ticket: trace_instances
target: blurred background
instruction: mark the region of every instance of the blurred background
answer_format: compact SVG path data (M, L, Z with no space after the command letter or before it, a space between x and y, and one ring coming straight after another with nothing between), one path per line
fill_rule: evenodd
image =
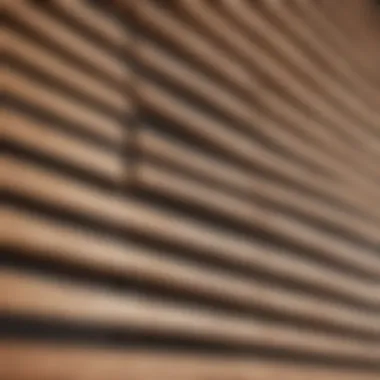
M302 380L380 380L380 5L374 0L4 0L4 23L1 39L6 54L3 75L5 98L1 129L3 153L0 164L3 202L0 218L1 269L0 274L0 378L6 380L167 380Z

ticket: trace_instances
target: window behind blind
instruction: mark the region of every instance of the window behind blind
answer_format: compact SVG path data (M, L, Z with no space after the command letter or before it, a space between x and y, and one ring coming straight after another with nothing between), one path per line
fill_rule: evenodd
M376 36L376 29L365 32L359 21L350 25L318 1L178 0L132 0L108 1L60 0L43 1L19 0L5 2L5 27L2 33L6 55L4 74L6 108L3 112L1 174L5 204L1 212L0 234L2 249L0 308L1 327L0 372L4 378L21 379L182 379L377 379L380 373L380 269L379 86L367 66L378 59L378 52L369 49ZM365 35L367 43L359 54L344 30L357 27Z

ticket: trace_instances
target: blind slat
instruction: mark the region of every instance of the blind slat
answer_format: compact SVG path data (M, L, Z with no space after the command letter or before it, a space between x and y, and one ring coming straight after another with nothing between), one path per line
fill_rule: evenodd
M57 158L63 162L71 164L109 179L115 180L120 179L124 171L124 167L120 153L116 152L106 152L90 144L70 136L60 131L52 125L45 124L37 122L17 111L7 110L3 118L4 123L3 138L8 141L16 143L35 152L40 152L54 158Z
M288 349L303 350L316 353L321 353L346 357L363 358L370 361L377 361L380 355L378 345L367 343L356 343L347 339L339 339L320 334L302 334L298 331L290 328L281 328L266 324L235 317L223 317L219 314L211 312L203 312L190 308L181 308L175 305L147 299L131 295L118 295L93 287L77 286L59 281L18 273L11 270L6 270L1 273L0 281L2 288L14 289L19 297L11 297L4 293L1 294L0 310L20 314L27 314L38 317L49 316L69 320L106 324L111 324L124 328L131 327L139 329L144 328L152 332L185 334L200 338L206 337L212 340L228 342L232 344L259 344L275 348L282 347Z
M112 198L81 184L69 181L41 169L33 168L22 162L8 159L2 166L2 176L5 187L13 191L52 205L58 205L67 209L106 222L110 225L141 232L148 236L156 236L167 241L171 241L189 248L193 247L209 255L245 265L264 265L270 263L269 259L264 257L260 260L261 253L253 244L236 238L232 235L208 226L195 223L185 218L173 218L173 214L169 212L161 212L157 209L151 208L141 203L132 202L128 199ZM281 266L281 254L271 264ZM368 296L373 297L375 292L369 287ZM285 266L294 266L294 260L290 260ZM22 176L11 176L11 174L23 172ZM43 189L38 186L41 180L45 185Z
M225 379L378 379L380 358L380 303L379 122L379 55L376 50L380 29L376 26L377 6L370 0L347 0L344 9L327 0L221 0L214 2L203 0L157 1L18 0L5 2L3 41L5 56L3 75L6 108L1 114L4 155L0 161L0 180L5 204L0 213L0 245L3 253L0 274L0 316L4 341L0 345L0 379L126 379L155 380L173 377L188 380L212 378Z
M73 122L81 129L93 135L97 136L114 143L120 143L123 135L123 127L114 119L106 117L95 110L82 105L66 96L63 96L35 80L33 80L11 68L7 68L5 86L7 93L30 104L42 110L46 110L58 115L62 118Z
M21 363L16 366L0 366L0 373L5 378L38 380L45 378L54 377L56 373L60 373L63 378L79 378L86 380L107 378L111 372L116 380L121 380L127 377L139 379L176 377L180 372L182 380L190 380L213 376L220 378L233 378L237 376L243 380L251 380L254 373L255 380L263 380L280 378L284 380L302 380L306 378L310 380L318 380L322 378L326 380L377 380L379 375L365 371L338 370L322 367L296 366L289 364L282 364L275 361L269 361L207 357L199 355L187 355L179 353L166 353L154 354L138 350L124 352L119 349L113 350L97 349L91 346L80 347L60 346L46 343L32 344L10 341L0 346L0 355L5 363ZM46 366L47 361L50 365Z
M62 62L61 58L53 55L52 52L40 47L32 42L19 35L13 31L7 30L4 34L5 43L7 54L11 54L15 58L22 62L38 68L38 69L51 76L65 82L71 86L75 91L85 93L88 97L96 100L109 107L113 111L117 113L125 113L128 109L129 104L122 93L114 90L108 86L99 82L85 73L80 71L66 62ZM124 79L126 82L129 78L128 67L126 67Z
M259 202L273 202L277 205L303 213L303 215L319 219L328 224L333 223L337 228L345 229L354 236L358 235L372 244L377 244L379 240L378 227L363 218L352 216L348 213L331 207L316 199L309 196L305 193L281 186L276 186L276 182L257 176L253 176L249 171L227 162L223 162L212 156L204 154L174 140L172 141L166 136L146 126L142 128L139 135L140 147L146 159L156 160L186 170L194 176L222 186L227 190L234 191L239 197L250 198Z
M50 222L40 217L32 216L9 210L1 213L3 220L7 220L7 224L1 229L1 237L2 243L5 247L22 249L30 257L46 257L57 261L80 265L99 270L172 287L173 289L186 290L194 294L213 296L216 300L225 301L247 307L259 307L276 313L299 317L314 321L320 321L324 323L373 334L380 334L380 329L376 316L364 315L352 320L352 310L339 307L319 299L295 295L288 291L261 284L254 280L240 280L220 271L208 269L179 260L164 257L160 251L156 252L123 242L99 237L93 234Z
M116 56L112 57L89 40L82 37L62 24L52 19L43 13L43 6L42 10L37 7L31 6L30 2L26 0L21 0L7 5L7 13L12 17L31 29L36 33L43 36L47 40L51 41L77 57L91 66L93 66L104 73L116 82L125 80L125 64L121 62Z

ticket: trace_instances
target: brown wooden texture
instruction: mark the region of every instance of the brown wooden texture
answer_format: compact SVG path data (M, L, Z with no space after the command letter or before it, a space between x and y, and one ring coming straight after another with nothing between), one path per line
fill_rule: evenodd
M0 343L0 380L114 380L213 379L230 380L379 379L380 363L380 92L379 66L380 10L369 0L347 0L343 6L329 0L117 0L113 1L59 0L41 1L19 0L4 2L5 25L0 37L6 61L1 75L6 95L0 130L4 153L0 159L0 184L7 204L0 210L0 325L5 334Z

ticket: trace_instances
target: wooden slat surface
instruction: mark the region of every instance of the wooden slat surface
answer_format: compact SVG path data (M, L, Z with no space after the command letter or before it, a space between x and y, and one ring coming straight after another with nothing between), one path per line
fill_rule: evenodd
M173 198L177 197L182 198L189 203L195 203L207 208L213 209L217 213L230 220L235 220L253 228L258 226L264 229L273 231L279 237L290 238L293 234L297 236L297 241L300 243L304 241L312 248L329 251L330 257L336 254L341 261L345 255L349 262L350 244L342 245L342 249L339 248L343 242L339 242L339 239L333 239L309 228L304 224L268 210L264 211L249 203L232 196L225 195L216 191L210 190L205 186L199 185L179 175L175 177L162 170L142 164L140 171L140 180L142 184L153 188L157 188L166 193ZM357 259L356 268L363 264L363 256L359 258L356 253L355 247L353 248L351 258ZM378 260L374 252L372 263L374 269ZM313 242L319 243L314 246ZM303 233L305 237L300 237ZM336 251L333 247L337 247Z
M271 77L276 84L282 88L286 88L287 93L294 93L297 98L304 103L308 102L308 109L313 109L317 111L315 118L319 115L324 115L327 120L333 120L334 125L338 123L345 132L352 133L355 140L359 141L366 142L371 135L367 135L363 134L366 122L362 120L356 120L350 113L353 108L353 105L347 107L340 114L337 107L332 105L328 98L332 93L330 80L324 82L324 78L317 78L324 73L308 74L308 78L312 78L325 92L320 95L314 91L306 92L310 84L304 81L300 75L301 70L297 69L298 77L296 77L289 72L272 53L272 57L257 45L251 44L248 38L245 38L232 26L227 29L228 21L224 18L219 17L212 9L206 6L201 2L197 2L185 1L186 8L198 23L206 29L206 31L217 37L222 42L228 44L241 59L247 59L257 71L257 78L251 81L256 82L257 87L256 91L261 91L260 79L261 72ZM372 123L378 117L378 113L371 113L364 117ZM254 21L258 17L252 11L251 25L254 25L257 32L260 27ZM346 91L343 91L343 96L341 93L337 95L341 103L346 96ZM374 157L375 161L378 157L376 151L370 154L368 158ZM268 26L265 30L265 38L270 38L270 28L267 32ZM367 146L367 151L371 151L372 148L378 149L376 146ZM280 46L284 49L287 46L282 42ZM348 118L349 120L343 119L340 121L337 120L342 117ZM307 69L307 65L302 64L303 69ZM290 54L294 57L295 53L291 50ZM335 91L338 86L334 86ZM280 44L281 41L275 41ZM359 127L362 123L363 127Z
M148 2L140 2L141 6L147 4L136 15L146 28L152 29L163 38L167 38L179 48L186 51L191 56L199 60L211 70L223 70L223 78L227 78L226 69L230 76L234 74L239 75L239 79L231 78L231 82L237 80L242 88L249 87L246 91L251 91L251 80L249 74L240 67L235 69L229 69L229 63L225 62L219 50L214 51L214 59L208 58L206 54L211 54L212 45L204 43L201 37L192 32L178 21L170 17L157 7ZM201 125L204 136L206 129L209 137L210 129L222 129L220 123L210 122L200 114L190 113L190 109L185 109L185 104L181 104L177 99L164 93L157 87L150 83L141 83L138 85L139 95L144 106L153 108L157 112L162 113L184 127L190 123L193 134ZM304 171L289 168L285 173L295 179L302 177L302 181L323 192L332 193L336 198L345 199L349 202L358 203L370 213L374 213L378 217L377 212L373 207L373 202L368 203L368 199L362 199L351 193L347 194L335 184L331 186L327 186ZM274 158L266 151L257 146L248 148L248 141L241 139L237 140L237 136L233 136L233 140L229 140L228 148L245 160L254 160L264 165L267 170L277 170L286 168L284 160L281 160L281 165L275 164ZM235 148L233 144L235 140L240 146ZM223 136L224 132L220 131L219 142ZM215 67L215 60L220 65Z
M0 160L1 191L8 203L0 210L0 246L2 251L0 275L0 379L30 380L119 379L161 380L172 377L185 380L378 379L380 356L380 170L380 95L377 8L370 0L347 0L344 10L337 2L322 0L198 0L156 1L19 0L5 2L5 27L0 36L5 55L3 78L6 108L2 113L1 136L5 153Z
M79 212L94 218L98 218L114 225L126 225L135 228L144 230L149 233L166 235L170 240L178 241L182 239L199 247L204 246L205 251L213 247L217 250L229 247L237 252L247 251L248 257L251 245L248 241L239 241L223 232L206 225L198 225L185 219L180 224L176 222L174 215L170 213L164 214L145 205L116 197L108 197L106 193L95 191L90 187L64 178L34 167L16 159L6 159L2 161L1 178L6 189L52 204ZM322 255L327 253L334 254L357 267L361 266L364 272L376 277L380 274L377 267L379 260L369 253L365 256L359 257L353 252L357 251L347 244L331 239L319 241L314 231L299 223L297 235L300 243L315 249L319 249ZM248 213L252 221L256 220L261 229L275 230L284 236L291 236L293 229L297 229L294 223L288 223L285 218L275 214L274 215L253 209L240 212ZM39 183L45 183L42 189Z
M374 96L377 92L376 87L364 77L360 75L352 60L356 56L350 56L351 60L345 59L349 54L349 50L342 40L341 30L327 20L317 8L312 6L312 2L306 2L301 0L292 2L292 11L285 7L280 8L270 7L270 3L266 2L262 2L272 22L275 20L277 25L285 26L286 33L290 33L291 40L299 42L301 47L309 53L318 57L318 61L323 60L323 65L329 70L333 71L334 75L337 80L341 81L343 85L350 86L355 91L354 95L359 93L365 97L365 104L373 110L377 109L376 104L378 104ZM343 54L335 54L337 49Z
M51 317L68 321L78 321L103 325L112 325L122 328L143 329L151 333L165 333L182 335L200 339L208 339L212 341L232 344L257 345L328 355L336 357L363 359L369 362L376 363L380 357L379 346L375 343L361 343L342 338L336 338L326 334L316 333L302 334L297 329L285 328L244 318L228 316L224 317L219 313L208 311L202 311L189 307L180 307L174 304L134 295L122 294L114 294L100 288L81 286L62 281L45 279L38 276L22 274L12 270L3 269L0 275L0 284L3 289L12 289L17 297L5 293L1 293L0 306L1 312L39 317Z
M53 92L49 87L42 85L36 81L28 78L27 76L18 73L14 70L9 68L7 70L5 88L9 94L26 102L59 115L76 123L82 129L95 135L110 141L116 143L122 138L123 130L119 123L115 120L110 119L93 109L83 106L73 100L58 93Z
M103 84L92 77L72 66L67 62L62 61L60 57L55 56L49 51L14 31L9 29L3 32L4 44L6 49L6 53L11 57L38 69L46 74L63 82L71 87L76 91L83 93L90 98L94 99L109 107L113 111L121 114L127 112L129 104L122 91L118 91L109 86ZM128 69L126 65L124 80L127 81L130 76Z
M335 96L334 104L338 105L348 97L350 98L349 103L343 112L349 111L356 109L359 114L365 113L364 119L372 123L378 116L378 110L371 105L374 94L369 98L367 88L363 89L363 81L356 81L351 85L352 78L357 78L356 73L351 70L347 74L347 63L342 61L340 55L335 55L328 49L321 42L308 28L303 19L290 12L288 7L275 8L266 6L267 13L276 15L280 23L285 23L286 27L293 31L290 38L286 39L288 30L278 30L271 20L266 21L257 11L250 9L244 1L240 1L238 6L234 6L230 0L224 1L227 11L239 25L245 25L244 31L248 31L259 43L263 40L267 40L272 54L279 54L287 60L294 61L298 56L300 60L293 63L297 68L293 71L299 75L303 73L324 91L321 95L330 96L338 88L342 87L339 93ZM334 147L338 146L342 142L331 135L330 140L334 140ZM330 70L326 70L325 63L333 67L333 75L328 75ZM323 67L318 66L322 55L323 59ZM261 4L265 7L268 3L262 0ZM301 46L297 43L300 38L303 43ZM376 170L370 161L366 163ZM324 128L322 123L317 130ZM339 80L342 74L345 79ZM365 102L361 99L366 95ZM353 158L347 155L345 159ZM318 59L313 59L316 54ZM318 56L314 51L317 50Z
M144 126L140 133L140 143L141 149L145 155L153 160L158 160L175 165L199 177L212 181L236 192L240 196L245 195L253 199L257 196L280 205L286 206L310 216L323 219L323 223L331 223L364 238L376 244L379 238L377 225L370 222L361 217L353 216L346 212L330 207L317 199L311 197L307 194L287 187L276 186L275 182L261 177L251 175L248 170L229 163L220 161L210 155L208 156L202 152L193 150L188 146L171 140L148 126Z
M73 30L47 16L43 11L43 6L41 5L42 9L34 6L27 0L19 0L19 1L7 4L7 14L25 25L46 39L61 47L90 65L105 73L110 78L117 82L125 80L125 65L116 57L112 57L99 47L81 36ZM118 38L124 39L118 43L127 43L127 38L124 41L125 35L121 30Z
M53 126L34 121L27 116L12 110L6 110L3 116L4 128L2 132L3 138L9 141L17 143L33 151L42 153L69 163L76 167L84 168L84 170L93 172L107 178L115 180L120 180L124 171L123 161L121 155L121 146L114 152L106 152L90 144L63 133Z
M260 132L287 149L298 153L300 157L299 162L310 161L321 167L333 175L340 176L345 173L349 178L353 176L352 165L342 166L342 158L344 164L351 158L349 151L344 146L338 151L341 141L323 138L317 148L310 142L304 145L305 141L287 132L282 126L251 107L242 100L223 90L217 83L213 83L206 75L197 74L183 63L179 63L145 38L139 38L139 50L135 53L139 60L150 69L156 70L159 76L163 75L169 80L177 84L190 93L215 106L219 111L232 118L238 123L242 123L246 125L247 130L255 131L255 125L265 124L265 129L261 128ZM289 128L300 128L302 132L314 134L319 132L318 124L300 114L298 110L283 101L281 97L265 89L261 89L256 95L269 108L275 119L279 120L283 123L289 124ZM321 148L325 148L327 143L331 146L334 142L334 149L330 149L335 154L339 153L340 160L330 159Z
M373 125L374 119L378 114L373 111L355 92L347 91L343 85L332 78L327 76L325 72L320 70L311 59L276 30L276 28L263 18L261 14L250 9L244 1L238 1L233 8L233 3L229 0L224 0L223 2L231 12L238 16L239 21L245 20L248 26L248 20L251 20L250 28L257 37L258 43L260 38L269 43L271 48L270 52L275 56L280 53L284 58L292 63L295 67L299 75L306 75L316 89L318 85L322 92L318 92L327 98L332 97L336 103L344 105L341 109L349 115L355 116L361 119L364 124ZM283 7L283 13L282 17L294 20L285 7ZM301 22L295 22L297 26Z
M51 344L32 344L9 341L0 346L0 362L8 364L0 366L0 374L5 378L39 380L43 378L53 378L60 377L66 379L98 380L108 378L111 373L115 380L123 380L127 378L133 380L144 380L152 378L180 378L184 380L191 380L196 379L203 380L216 378L222 380L228 380L237 378L243 380L265 380L269 379L296 380L318 380L322 378L328 380L378 380L378 374L364 371L340 370L319 367L301 366L295 367L288 364L283 364L273 361L243 360L237 360L225 358L205 357L198 355L185 355L177 353L157 354L147 353L143 351L123 352L119 350L102 350L90 346L74 347L62 346Z
M32 257L46 257L58 262L66 262L120 275L138 278L158 284L166 284L173 288L186 289L194 293L206 294L221 300L227 300L238 305L264 308L275 313L293 316L321 322L380 336L380 328L376 314L364 314L352 319L352 309L342 306L336 307L333 303L324 301L313 297L307 297L274 287L262 285L253 278L249 280L241 280L219 270L204 269L199 265L190 264L183 260L160 256L160 251L154 251L129 244L122 241L115 241L85 232L36 217L9 210L2 213L2 220L7 222L0 230L2 244L8 248L16 248L25 252Z

